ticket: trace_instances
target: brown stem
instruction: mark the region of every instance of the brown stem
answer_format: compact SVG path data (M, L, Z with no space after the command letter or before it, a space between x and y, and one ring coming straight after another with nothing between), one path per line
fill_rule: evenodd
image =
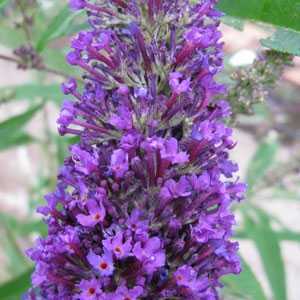
M0 55L0 59L3 60L11 62L18 64L20 64L20 61L17 59L16 58L1 54Z
M29 44L31 44L30 43L32 39L31 35L31 31L27 23L28 17L26 14L25 9L23 6L23 5L20 0L16 0L16 5L18 6L21 13L23 19L22 22L22 28L24 31L24 32Z
M43 66L37 67L32 67L33 70L35 70L55 75L60 76L64 78L69 78L70 76L70 75L62 71L53 69L44 65ZM14 57L9 56L1 54L0 55L0 60L2 60L14 63L18 65L22 65L22 61ZM82 81L82 79L80 78L76 78L78 81Z

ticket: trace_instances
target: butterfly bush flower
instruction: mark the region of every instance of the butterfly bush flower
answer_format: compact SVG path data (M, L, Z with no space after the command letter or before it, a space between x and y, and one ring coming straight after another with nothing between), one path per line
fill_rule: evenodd
M236 145L232 139L232 130L226 126L225 120L230 114L230 105L222 98L227 89L213 78L223 69L223 55L221 35L218 29L221 14L215 8L216 0L189 1L133 0L70 0L71 10L85 10L89 27L73 38L67 60L70 64L82 70L84 83L82 88L73 77L61 86L66 98L57 122L61 134L78 135L81 141L70 147L70 152L59 172L56 190L45 197L47 204L37 210L44 215L48 228L48 235L38 240L35 247L27 252L36 265L32 278L32 287L24 298L30 300L87 299L120 300L183 299L208 300L219 299L220 279L223 275L240 273L240 264L237 253L238 244L230 240L235 219L230 209L232 203L243 198L245 186L233 176L239 167L229 159L229 152Z

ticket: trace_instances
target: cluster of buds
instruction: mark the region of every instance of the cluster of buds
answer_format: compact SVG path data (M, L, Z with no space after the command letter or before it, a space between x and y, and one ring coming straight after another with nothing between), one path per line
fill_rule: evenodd
M251 66L238 68L231 76L232 81L233 80L234 84L228 92L228 99L233 109L233 113L232 117L234 118L239 114L244 114L248 115L253 114L253 108L255 104L264 102L268 95L268 89L272 88L280 78L286 66L291 64L293 57L289 54L284 53L273 50L266 50L255 60Z
M43 60L42 58L31 45L23 45L13 51L15 57L19 58L19 62L17 67L24 70L29 69L40 69L44 67Z
M195 1L192 5L189 0L164 1L158 0L100 0L95 3L87 0L70 0L71 8L86 10L90 30L80 32L72 41L72 49L67 56L68 63L84 70L84 87L80 89L75 79L68 80L62 87L63 93L74 100L65 100L58 121L60 134L79 135L80 142L70 147L70 153L59 172L56 190L45 197L48 205L38 208L48 225L48 237L38 239L36 246L27 252L36 265L32 278L32 286L24 299L70 300L77 299L88 300L187 299L208 300L218 299L218 289L222 286L220 279L223 275L240 272L240 263L237 253L238 243L231 241L232 230L235 220L230 208L233 201L242 199L246 186L233 177L239 167L229 159L229 151L236 145L232 139L232 130L223 123L230 114L230 106L220 97L226 89L213 79L223 66L221 35L218 29L220 14L214 7L216 0Z

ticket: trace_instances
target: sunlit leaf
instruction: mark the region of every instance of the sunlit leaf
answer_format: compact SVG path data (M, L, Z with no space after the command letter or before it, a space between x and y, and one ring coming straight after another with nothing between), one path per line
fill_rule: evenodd
M237 17L242 19L259 21L275 25L300 31L300 2L296 0L253 0L249 1L243 0L220 0L218 5L219 9L226 13L227 15Z

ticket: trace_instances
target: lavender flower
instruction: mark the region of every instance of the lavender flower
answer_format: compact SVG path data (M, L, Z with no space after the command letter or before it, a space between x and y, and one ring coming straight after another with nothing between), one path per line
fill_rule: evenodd
M70 153L59 173L56 191L46 196L47 205L39 209L48 225L48 236L38 240L36 246L27 252L36 265L32 278L32 287L25 298L29 300L86 299L122 300L155 299L217 299L221 276L241 272L237 254L238 244L230 240L235 219L229 208L233 201L241 201L246 186L232 177L239 167L229 160L229 152L235 145L231 137L233 131L225 125L224 119L230 115L230 107L222 98L225 88L213 79L223 66L221 37L218 27L220 14L214 7L216 0L203 0L191 5L190 1L132 0L101 0L94 2L87 0L70 0L70 7L75 10L86 9L90 29L80 32L71 43L72 49L66 58L69 63L84 71L84 86L82 90L72 78L61 87L68 99L64 102L58 122L60 134L78 135L81 141L70 148Z

